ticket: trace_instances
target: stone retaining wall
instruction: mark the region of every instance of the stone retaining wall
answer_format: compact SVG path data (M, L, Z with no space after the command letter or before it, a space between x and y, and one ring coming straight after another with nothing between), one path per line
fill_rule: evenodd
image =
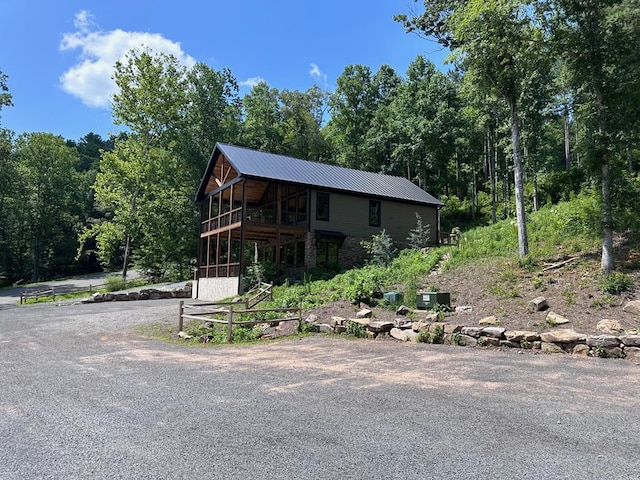
M81 303L98 303L114 301L125 301L148 300L175 298L191 298L192 290L191 285L187 284L185 287L172 289L142 289L138 291L105 293L96 293L86 299Z

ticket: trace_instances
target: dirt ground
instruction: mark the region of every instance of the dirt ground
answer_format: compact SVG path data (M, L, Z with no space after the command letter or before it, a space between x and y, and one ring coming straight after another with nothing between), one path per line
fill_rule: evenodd
M599 333L596 327L599 321L605 319L617 320L625 331L632 332L640 329L640 317L622 310L627 301L640 299L640 278L635 274L629 274L636 279L635 291L615 295L602 293L602 279L597 258L577 258L558 266L564 259L541 264L534 267L531 272L526 272L505 260L496 260L450 272L435 272L425 278L422 291L450 292L452 308L459 306L472 307L469 313L450 313L445 317L445 322L469 326L477 326L480 319L495 315L500 326L513 330L547 331L556 328L571 328L580 333L591 334ZM353 317L359 308L346 301L342 301L313 310L323 322L332 316ZM397 317L394 308L375 306L372 313L375 318L392 320ZM545 297L548 306L546 310L533 313L528 310L530 300L541 296ZM556 327L549 325L545 320L550 310L568 319L570 323ZM414 311L411 315L418 319L425 311Z

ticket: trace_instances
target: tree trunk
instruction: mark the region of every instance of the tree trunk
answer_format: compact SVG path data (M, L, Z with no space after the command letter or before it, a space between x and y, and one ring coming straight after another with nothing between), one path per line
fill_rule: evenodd
M518 112L516 100L512 99L510 102L511 118L511 127L514 169L515 196L516 198L516 218L518 234L518 245L519 257L524 259L528 254L528 237L527 235L524 196L523 173L522 160L520 150L520 137Z
M566 103L563 108L564 126L564 144L565 164L565 168L567 171L571 168L570 145L570 139L569 116L569 111L568 106Z
M602 181L603 235L601 265L601 269L605 274L609 274L614 268L613 243L613 222L612 207L610 189L610 180L609 158L606 146L601 144L597 146L602 151L601 168ZM598 112L598 127L600 140L606 139L606 122L604 116L604 95L601 89L596 89L595 95Z

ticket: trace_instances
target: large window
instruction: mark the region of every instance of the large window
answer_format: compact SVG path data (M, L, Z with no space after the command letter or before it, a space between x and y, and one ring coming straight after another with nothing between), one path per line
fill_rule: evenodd
M317 192L316 197L316 220L329 221L330 203L330 197L329 193L323 192Z
M319 241L317 245L317 260L316 262L318 266L338 266L338 256L339 244L334 242Z
M369 226L381 227L381 202L378 200L369 200Z

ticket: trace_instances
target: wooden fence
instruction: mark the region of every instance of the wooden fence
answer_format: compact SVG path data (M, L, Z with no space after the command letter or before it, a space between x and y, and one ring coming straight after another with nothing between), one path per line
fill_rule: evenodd
M275 322L292 321L302 322L302 303L296 308L267 308L261 309L247 308L246 302L220 302L200 304L186 304L181 300L179 306L179 311L178 330L182 332L184 325L184 320L195 320L201 322L209 322L227 325L227 342L232 342L234 325L244 326ZM283 313L296 313L296 315L291 315L275 319L245 320L234 320L234 316L244 314L250 314L272 313L270 312Z
M89 292L89 295L93 293L94 289L105 286L107 284L102 284L90 285L87 287L57 287L59 288L52 287L48 289L41 290L23 291L20 296L20 304L26 303L27 299L35 299L37 300L42 297L51 297L55 302L56 294L60 295L64 294L82 292Z

